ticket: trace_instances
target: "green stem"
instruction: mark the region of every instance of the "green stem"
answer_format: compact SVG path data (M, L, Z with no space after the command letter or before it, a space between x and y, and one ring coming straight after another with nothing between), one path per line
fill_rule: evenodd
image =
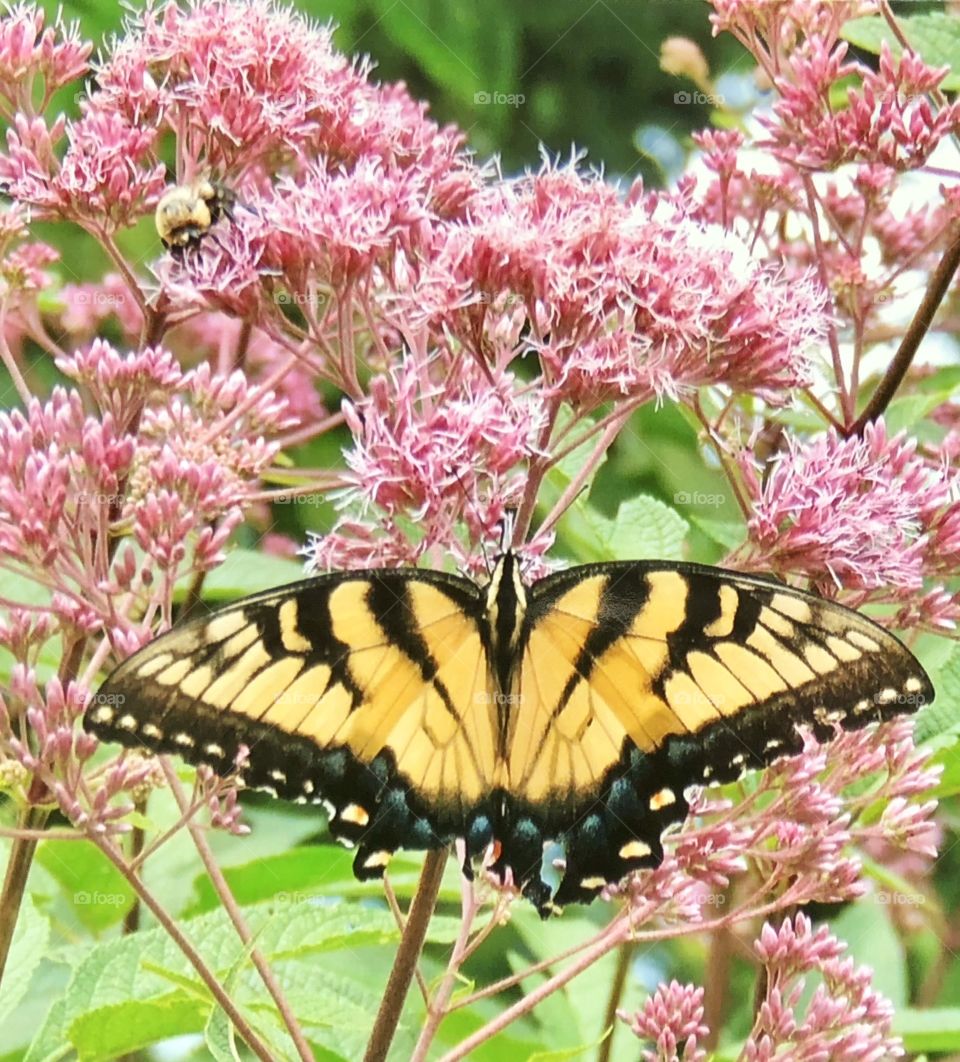
M617 1025L617 1011L622 999L635 949L633 942L625 941L618 950L617 965L611 985L603 1026L605 1036L598 1049L597 1062L610 1062L612 1055L612 1045Z

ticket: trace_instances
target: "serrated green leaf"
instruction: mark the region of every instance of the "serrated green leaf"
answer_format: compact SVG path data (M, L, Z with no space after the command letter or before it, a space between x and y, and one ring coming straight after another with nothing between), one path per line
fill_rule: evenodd
M311 1041L347 1060L362 1059L374 1017L379 1007L381 994L369 989L340 971L322 967L312 960L285 963L275 970L283 993ZM416 1034L410 1019L405 1016L397 1026L390 1058L408 1058L412 1055Z
M936 699L930 704L923 706L917 714L914 730L914 738L917 744L939 737L960 734L960 646L954 645L946 660L933 670L931 676L936 694Z
M75 969L60 1006L52 1008L29 1053L30 1062L45 1059L54 1045L74 1044L74 1026L93 1012L134 1003L147 1007L158 1002L177 1009L187 1000L199 1006L197 1025L184 1031L200 1031L214 1004L194 969L172 939L159 928L95 945ZM391 915L382 909L342 903L323 906L307 903L278 912L265 905L244 909L244 917L265 960L281 972L295 958L321 961L325 954L379 944L395 944L400 935ZM178 923L218 978L222 980L237 971L238 963L248 952L223 910ZM246 1010L255 1005L271 1010L274 1006L257 974L248 961L236 977L235 996L244 1001ZM448 943L456 937L458 920L438 918L432 922L429 937ZM131 1044L117 1053L143 1046L140 1030L130 1029ZM87 1025L78 1026L86 1037Z
M622 560L645 559L677 560L682 557L684 539L689 529L685 520L663 502L650 496L641 495L621 503L615 518L611 520L592 510L585 511L586 519L595 532L598 544L598 559Z
M64 1024L63 1020L67 1009L66 1000L62 998L53 1001L45 1020L38 1030L26 1053L17 1056L17 1062L56 1062L71 1053L71 1048L60 1031Z
M0 987L0 1028L4 1025L27 994L34 974L47 949L50 933L50 922L37 909L32 898L27 895L19 910L10 950L6 963L3 981Z
M960 1007L935 1007L920 1009L906 1007L896 1010L893 1020L893 1032L903 1038L905 1047L908 1053L927 1052L954 1052L960 1049Z
M947 91L957 91L960 87L960 26L955 16L939 11L898 18L899 28L912 49L929 65L935 67L946 66L951 68L938 88ZM884 17L877 15L850 20L842 27L841 36L852 44L874 54L879 54L881 43L885 42L895 57L901 56L902 46Z

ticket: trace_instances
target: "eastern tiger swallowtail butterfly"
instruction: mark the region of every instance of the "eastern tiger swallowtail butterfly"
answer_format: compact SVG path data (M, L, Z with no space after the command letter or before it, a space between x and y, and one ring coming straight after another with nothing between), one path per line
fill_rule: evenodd
M334 572L252 596L166 632L125 661L109 676L85 716L85 727L102 738L167 753L229 774L242 744L250 751L240 781L287 799L326 805L333 835L357 848L354 869L359 878L379 877L396 848L434 849L464 837L470 861L494 846L494 873L511 876L543 914L567 902L589 902L605 884L662 859L661 832L687 814L686 786L727 780L801 749L803 726L822 739L906 711L934 697L931 683L917 660L892 634L860 614L765 577L686 563L614 562L576 567L525 585L515 553L506 551L482 588L463 576L425 570ZM540 877L546 841L560 841L565 851L563 875L555 894Z

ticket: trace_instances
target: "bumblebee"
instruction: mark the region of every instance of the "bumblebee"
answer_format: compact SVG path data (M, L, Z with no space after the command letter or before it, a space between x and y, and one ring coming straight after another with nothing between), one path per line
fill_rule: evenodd
M216 222L223 216L232 217L231 210L235 202L235 194L221 184L207 177L202 177L190 183L175 186L167 190L156 205L155 222L158 234L166 247L176 254L196 246Z

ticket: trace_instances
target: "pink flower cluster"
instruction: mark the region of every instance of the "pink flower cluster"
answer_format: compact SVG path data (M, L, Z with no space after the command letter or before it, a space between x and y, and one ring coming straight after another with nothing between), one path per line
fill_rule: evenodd
M937 802L916 800L936 784L941 768L929 766L911 744L912 721L898 720L875 730L840 734L827 746L808 736L802 756L782 759L766 770L754 791L735 803L702 790L693 796L687 826L665 839L667 857L657 869L636 875L609 893L629 897L632 925L638 928L655 917L688 925L706 922L715 915L715 892L739 881L745 898L754 897L757 880L764 882L763 895L776 896L778 908L813 902L835 903L855 899L866 891L855 845L869 843L930 858L936 854L933 815ZM875 801L889 802L889 813L875 823L871 811ZM737 918L736 905L721 914ZM730 904L741 902L735 890ZM863 779L871 779L871 785L864 790Z
M935 112L929 97L948 73L948 68L932 69L909 51L896 62L884 42L880 54L879 69L875 72L856 63L844 62L847 49L845 42L832 43L816 37L792 54L787 69L776 82L780 100L774 105L775 118L766 122L771 135L767 144L777 156L800 168L829 169L851 161L864 161L902 171L923 165L940 141L960 130L960 102L946 105ZM834 111L829 103L831 87L855 74L861 75L860 88L848 90L846 107Z
M518 329L529 329L529 349L537 355L548 392L587 410L605 401L691 393L698 385L721 384L736 391L759 392L774 397L807 382L806 350L823 335L822 298L813 284L798 284L789 292L775 274L757 266L739 241L691 221L682 206L634 187L624 201L611 187L568 168L546 167L538 174L490 190L472 199L468 223L451 226L435 249L431 270L399 305L411 315L420 307L428 322L453 328L479 354L506 365L517 353ZM506 329L490 327L513 308Z
M826 925L814 930L809 919L802 913L784 921L778 929L765 925L753 949L766 971L766 992L742 1056L745 1062L770 1062L774 1059L799 1061L818 1057L836 1062L874 1062L904 1054L898 1039L891 1035L893 1009L889 1002L871 988L872 971L865 967L856 968L852 959L842 957L847 946L832 935ZM811 974L820 980L809 999L804 1004L804 989Z
M629 1024L631 1029L639 1039L654 1041L654 1050L643 1049L642 1058L647 1062L705 1062L708 1053L697 1045L710 1031L704 1023L703 988L680 984L674 980L667 984L661 984L634 1016L618 1010L618 1016Z
M960 597L940 587L918 596L930 576L949 577L955 569L960 542L960 501L957 496L958 477L946 460L934 461L918 451L917 444L902 433L889 439L882 422L867 425L862 437L842 438L833 430L802 444L791 440L761 485L750 465L743 468L753 510L748 525L752 547L740 558L746 565L805 575L823 593L832 596L841 588L860 592L857 603L872 600L897 602L905 608L900 625L928 624L952 629L960 613Z
M777 929L766 922L753 949L764 970L765 995L758 1008L754 1025L738 1058L743 1062L808 1062L813 1059L834 1062L875 1062L904 1054L901 1043L891 1032L893 1010L889 1002L871 988L871 971L842 956L847 946L832 935L826 925L814 930L810 920L802 913L784 920ZM704 1023L704 988L674 981L660 985L635 1014L618 1011L619 1016L639 1039L654 1044L640 1055L647 1062L704 1062L708 1054L700 1045L711 1031ZM809 979L817 978L812 995L805 991Z

